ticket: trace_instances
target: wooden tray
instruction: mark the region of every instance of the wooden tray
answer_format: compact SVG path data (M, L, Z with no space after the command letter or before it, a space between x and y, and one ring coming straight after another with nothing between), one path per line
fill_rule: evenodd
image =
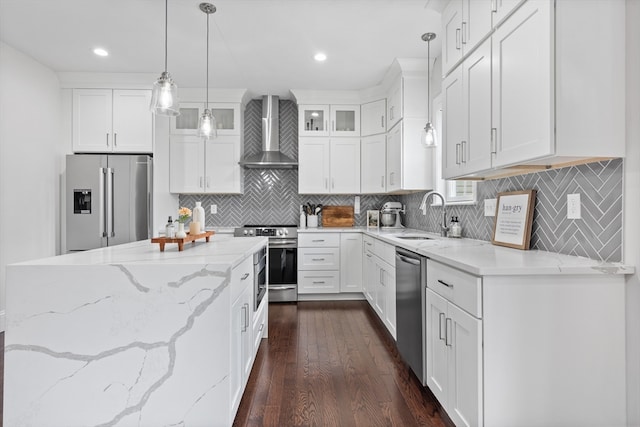
M211 236L215 234L214 231L206 231L206 232L193 235L187 233L187 236L183 238L174 238L160 237L152 238L151 241L153 243L159 243L161 252L164 252L165 244L168 243L178 243L178 251L183 251L184 243L189 242L193 242L195 245L195 240L205 238L208 243Z

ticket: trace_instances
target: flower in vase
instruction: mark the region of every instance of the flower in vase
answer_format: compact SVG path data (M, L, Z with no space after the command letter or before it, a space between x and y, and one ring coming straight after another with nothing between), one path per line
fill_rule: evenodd
M186 207L180 207L179 211L178 212L178 220L180 223L184 223L191 217L192 213L191 209L190 209Z

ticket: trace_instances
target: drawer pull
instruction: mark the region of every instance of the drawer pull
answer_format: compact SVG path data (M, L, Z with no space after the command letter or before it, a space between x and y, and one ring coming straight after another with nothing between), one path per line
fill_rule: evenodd
M249 277L250 273L245 273L241 278L241 280L245 280Z
M323 258L313 258L312 261L325 261L325 259Z
M316 284L324 284L327 282L323 281L314 281L311 283Z
M319 240L312 240L312 242L323 242L326 240L322 239L317 239Z
M453 285L451 285L439 279L438 278L437 282L449 288L453 288Z

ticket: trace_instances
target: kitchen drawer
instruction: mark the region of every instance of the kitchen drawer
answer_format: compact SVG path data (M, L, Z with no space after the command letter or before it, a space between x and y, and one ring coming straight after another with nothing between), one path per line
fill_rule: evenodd
M302 294L317 293L339 293L340 289L339 271L298 271L298 293Z
M372 237L364 234L363 239L363 244L364 250L365 252L374 253L374 249L375 239Z
M246 258L232 270L231 281L231 302L235 301L248 285L253 286L253 256L251 255Z
M340 266L339 259L340 261L340 250L337 248L298 248L298 270L339 270Z
M475 276L429 259L427 262L427 287L461 308L478 318L482 318L482 284L481 277Z
M387 243L381 240L375 239L374 242L374 253L380 258L386 262L393 267L395 266L395 246Z
M333 247L338 248L340 245L340 233L298 233L298 247Z

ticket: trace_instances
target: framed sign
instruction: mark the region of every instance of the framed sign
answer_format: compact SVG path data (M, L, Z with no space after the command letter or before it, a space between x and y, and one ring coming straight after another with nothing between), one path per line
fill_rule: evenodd
M377 210L368 210L367 213L367 229L377 229L379 226L379 211Z
M494 230L492 240L492 244L519 249L528 250L530 244L532 225L536 194L536 190L521 190L523 191L504 192L498 194Z

